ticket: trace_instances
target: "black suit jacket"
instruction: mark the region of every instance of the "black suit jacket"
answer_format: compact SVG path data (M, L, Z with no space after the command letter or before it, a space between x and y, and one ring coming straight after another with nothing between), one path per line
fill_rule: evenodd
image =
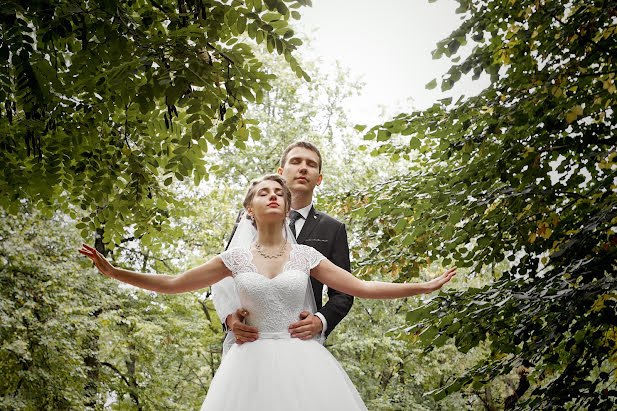
M337 220L326 214L318 211L312 207L302 228L297 237L297 243L313 247L332 262L346 271L350 271L349 249L345 225ZM328 287L328 301L324 306L322 297L324 284L311 277L312 286L318 311L323 315L327 322L326 338L350 310L353 303L353 297ZM236 222L226 247L228 247L237 227ZM237 217L242 218L242 210Z
M297 243L313 247L332 262L346 271L350 271L349 250L345 225L326 214L319 211L312 207L302 228L297 237ZM323 306L322 295L324 285L311 276L312 286L318 310L325 318L327 322L326 338L349 311L353 303L353 297L328 287L328 302Z

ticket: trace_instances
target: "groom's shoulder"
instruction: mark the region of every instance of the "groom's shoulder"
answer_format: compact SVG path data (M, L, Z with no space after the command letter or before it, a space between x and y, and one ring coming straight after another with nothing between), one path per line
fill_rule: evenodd
M340 225L344 225L344 223L329 215L323 212L318 210L315 208L314 210L315 214L319 216L320 218L319 222L320 224L333 225L339 226Z

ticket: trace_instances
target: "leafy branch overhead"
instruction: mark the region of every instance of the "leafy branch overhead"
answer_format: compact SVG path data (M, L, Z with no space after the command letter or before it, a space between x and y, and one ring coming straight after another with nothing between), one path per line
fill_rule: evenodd
M405 332L429 346L440 346L453 337L459 350L466 351L488 340L492 351L490 359L433 393L437 398L470 387L477 390L490 380L517 367L531 384L517 406L524 407L610 409L616 406L617 325L617 167L615 106L617 62L612 51L617 49L617 10L612 2L523 1L509 2L459 0L459 12L465 14L460 27L438 44L433 57L449 57L454 64L441 80L441 90L451 89L463 75L490 75L491 85L479 95L454 102L446 98L426 111L403 114L366 132L364 138L375 141L373 155L389 155L394 162L411 160L408 172L382 185L356 194L348 200L369 236L365 269L395 262L391 268L402 280L415 275L419 269L435 261L468 269L471 276L494 271L494 281L482 288L440 295L418 311L410 311ZM457 54L460 46L473 41L473 49L466 58ZM437 86L437 79L426 85L429 89Z
M165 188L173 181L192 177L196 184L209 175L209 165L201 158L210 147L220 148L232 142L241 147L249 137L259 138L259 131L245 115L248 103L261 101L275 75L267 72L250 47L253 41L284 57L297 76L310 80L292 54L302 43L290 26L291 21L300 17L298 9L311 1L249 0L242 2L180 0L176 1L112 1L103 2L7 3L0 11L0 131L0 206L16 213L20 199L27 199L47 209L60 209L71 212L78 206L89 212L80 225L85 235L99 228L103 243L117 244L124 235L124 226L135 222L144 240L166 223L170 210L182 206Z

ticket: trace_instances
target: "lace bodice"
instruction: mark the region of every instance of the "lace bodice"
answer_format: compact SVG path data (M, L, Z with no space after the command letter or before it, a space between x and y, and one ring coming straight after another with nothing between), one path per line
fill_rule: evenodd
M303 245L294 244L291 249L289 261L284 265L282 272L275 277L270 279L260 274L252 261L253 257L251 251L245 248L237 248L226 251L220 255L224 263L232 272L242 307L250 313L246 320L248 325L255 327L259 330L260 336L265 333L287 333L289 325L299 320L299 314L306 309L306 299L308 294L312 297L312 292L307 292L309 281L310 270L319 264L325 257L311 247Z

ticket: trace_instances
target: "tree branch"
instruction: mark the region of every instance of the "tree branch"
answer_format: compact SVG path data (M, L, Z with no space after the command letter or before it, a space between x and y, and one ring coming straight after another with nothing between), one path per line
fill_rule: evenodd
M206 45L216 52L219 55L231 64L234 65L235 65L234 61L226 55L221 51L219 50L209 42L206 42Z
M117 373L127 386L128 387L130 387L130 384L127 378L113 365L107 362L102 362L99 364L106 366L110 368Z

